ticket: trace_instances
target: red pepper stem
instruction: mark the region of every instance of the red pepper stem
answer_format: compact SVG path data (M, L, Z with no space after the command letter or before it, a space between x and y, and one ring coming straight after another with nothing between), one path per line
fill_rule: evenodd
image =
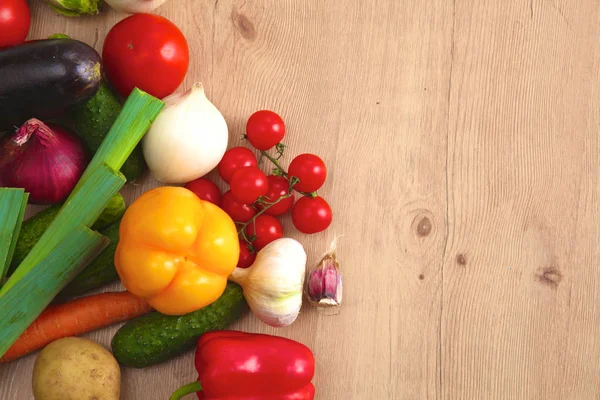
M187 395L190 394L197 392L202 391L202 387L200 381L196 381L183 386L175 391L170 398L170 400L178 400Z

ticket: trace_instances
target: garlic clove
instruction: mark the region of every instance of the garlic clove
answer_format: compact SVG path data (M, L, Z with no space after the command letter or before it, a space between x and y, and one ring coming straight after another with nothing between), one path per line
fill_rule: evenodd
M328 253L321 261L317 267L310 274L308 281L308 297L311 303L318 307L341 307L343 290L342 277L339 269L339 265L334 255Z

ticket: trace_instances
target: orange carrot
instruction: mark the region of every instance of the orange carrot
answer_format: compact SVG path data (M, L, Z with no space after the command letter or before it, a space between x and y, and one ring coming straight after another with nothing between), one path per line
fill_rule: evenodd
M75 336L123 321L140 316L152 311L151 307L145 300L125 291L117 292L102 293L76 299L66 303L47 307L40 315L25 331L2 357L0 363L8 362L40 349L52 342L63 337Z

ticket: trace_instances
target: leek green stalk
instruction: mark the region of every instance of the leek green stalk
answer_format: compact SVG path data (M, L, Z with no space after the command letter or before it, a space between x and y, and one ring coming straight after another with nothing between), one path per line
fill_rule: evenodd
M39 240L45 231L55 218L62 207L62 204L56 204L41 211L31 218L23 222L16 243L15 249L10 266L6 275L12 275L12 274ZM120 193L112 197L107 206L103 211L101 215L91 227L91 229L101 231L121 219L125 211L126 207L124 199Z
M24 214L28 198L28 193L25 193L23 189L5 188L0 188L0 288L2 287L4 278L9 267L12 259Z
M108 240L98 233L80 225L68 233L65 239L36 266L35 271L31 271L12 285L11 290L6 290L6 285L0 293L0 301L2 313L0 320L0 355L3 355L25 330L38 316L62 288L63 283L69 281L92 259L108 244Z
M78 225L91 226L100 214L113 195L121 189L125 182L123 175L104 164L92 172L76 192L72 193L63 206L52 223L0 291L0 310L4 310L3 294L8 291L21 279L29 273L59 245ZM25 296L28 292L23 292L21 296ZM64 282L64 286L69 282Z

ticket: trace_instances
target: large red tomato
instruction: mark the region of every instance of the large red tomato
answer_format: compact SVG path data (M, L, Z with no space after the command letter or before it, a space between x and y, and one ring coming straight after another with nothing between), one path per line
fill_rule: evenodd
M123 97L127 97L135 87L159 98L163 98L173 93L185 78L189 63L189 51L186 39L180 30L166 18L157 15L145 14L135 14L119 22L111 29L106 38L103 49L103 59L105 72L109 81Z
M24 42L28 34L30 27L30 11L26 0L0 0L0 48L16 45Z

